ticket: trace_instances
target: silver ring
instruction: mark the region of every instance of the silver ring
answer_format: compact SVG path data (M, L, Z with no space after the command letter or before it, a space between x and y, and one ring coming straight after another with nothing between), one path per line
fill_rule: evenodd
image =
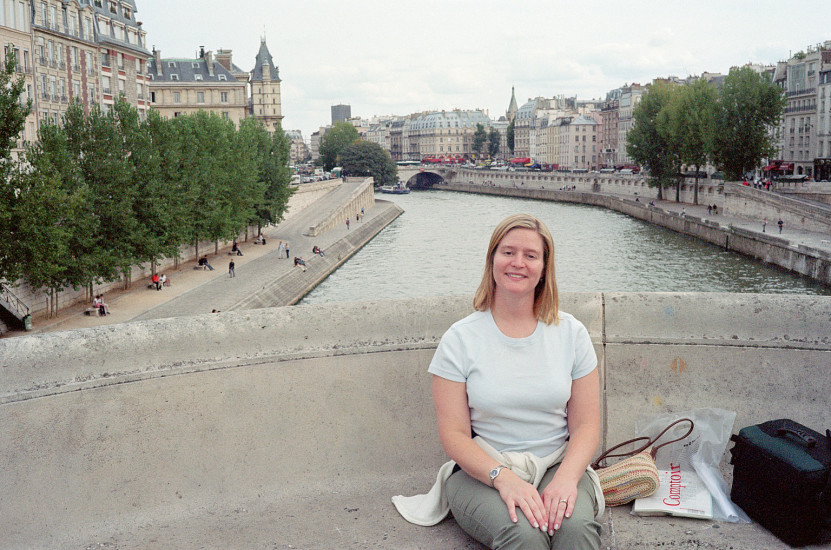
M569 501L566 499L560 499L559 503L560 502L562 503L566 503Z

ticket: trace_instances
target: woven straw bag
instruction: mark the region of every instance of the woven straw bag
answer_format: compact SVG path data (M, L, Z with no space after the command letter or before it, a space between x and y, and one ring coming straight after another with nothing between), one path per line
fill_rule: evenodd
M635 499L652 495L659 488L659 479L655 459L657 451L662 446L679 441L689 436L695 427L692 420L688 418L682 418L672 423L653 439L646 437L640 437L625 441L607 450L592 464L592 468L597 472L607 506L616 506L628 503ZM671 428L680 422L689 422L690 426L688 431L680 437L656 446L653 445ZM610 453L624 446L641 441L646 441L643 445L631 451L615 454ZM629 457L610 466L601 468L600 463L609 457Z

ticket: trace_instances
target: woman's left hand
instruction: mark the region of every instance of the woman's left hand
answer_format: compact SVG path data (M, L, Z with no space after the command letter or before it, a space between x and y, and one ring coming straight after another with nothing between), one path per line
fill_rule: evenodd
M577 487L576 483L570 483L560 478L555 474L554 478L544 489L541 493L541 495L545 509L545 515L548 521L548 533L551 535L554 531L559 529L564 518L568 518L572 515L577 496Z

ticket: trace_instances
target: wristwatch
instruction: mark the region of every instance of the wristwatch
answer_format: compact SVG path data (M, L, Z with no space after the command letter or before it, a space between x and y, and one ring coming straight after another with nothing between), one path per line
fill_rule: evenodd
M494 482L496 478L499 474L502 469L508 468L507 466L503 465L499 465L490 471L489 476L490 484L492 488L494 486Z

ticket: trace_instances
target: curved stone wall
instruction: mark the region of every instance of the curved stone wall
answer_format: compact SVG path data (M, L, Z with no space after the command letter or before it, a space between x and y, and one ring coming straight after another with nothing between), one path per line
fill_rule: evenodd
M265 309L139 322L0 340L0 527L6 548L106 547L143 548L162 544L169 547L424 548L472 547L451 520L429 530L405 523L394 511L389 496L426 491L445 458L436 435L427 364L441 335L452 322L471 312L470 296ZM713 406L737 411L737 428L773 418L790 417L818 430L826 429L831 351L827 322L831 315L831 297L726 294L590 293L563 295L561 306L586 324L600 360L604 414L604 447L632 436L637 415ZM690 525L682 520L642 525L621 508L605 516L604 548L650 547L684 536ZM703 529L696 523L696 540L713 547L786 548L756 526L720 524L720 529Z

